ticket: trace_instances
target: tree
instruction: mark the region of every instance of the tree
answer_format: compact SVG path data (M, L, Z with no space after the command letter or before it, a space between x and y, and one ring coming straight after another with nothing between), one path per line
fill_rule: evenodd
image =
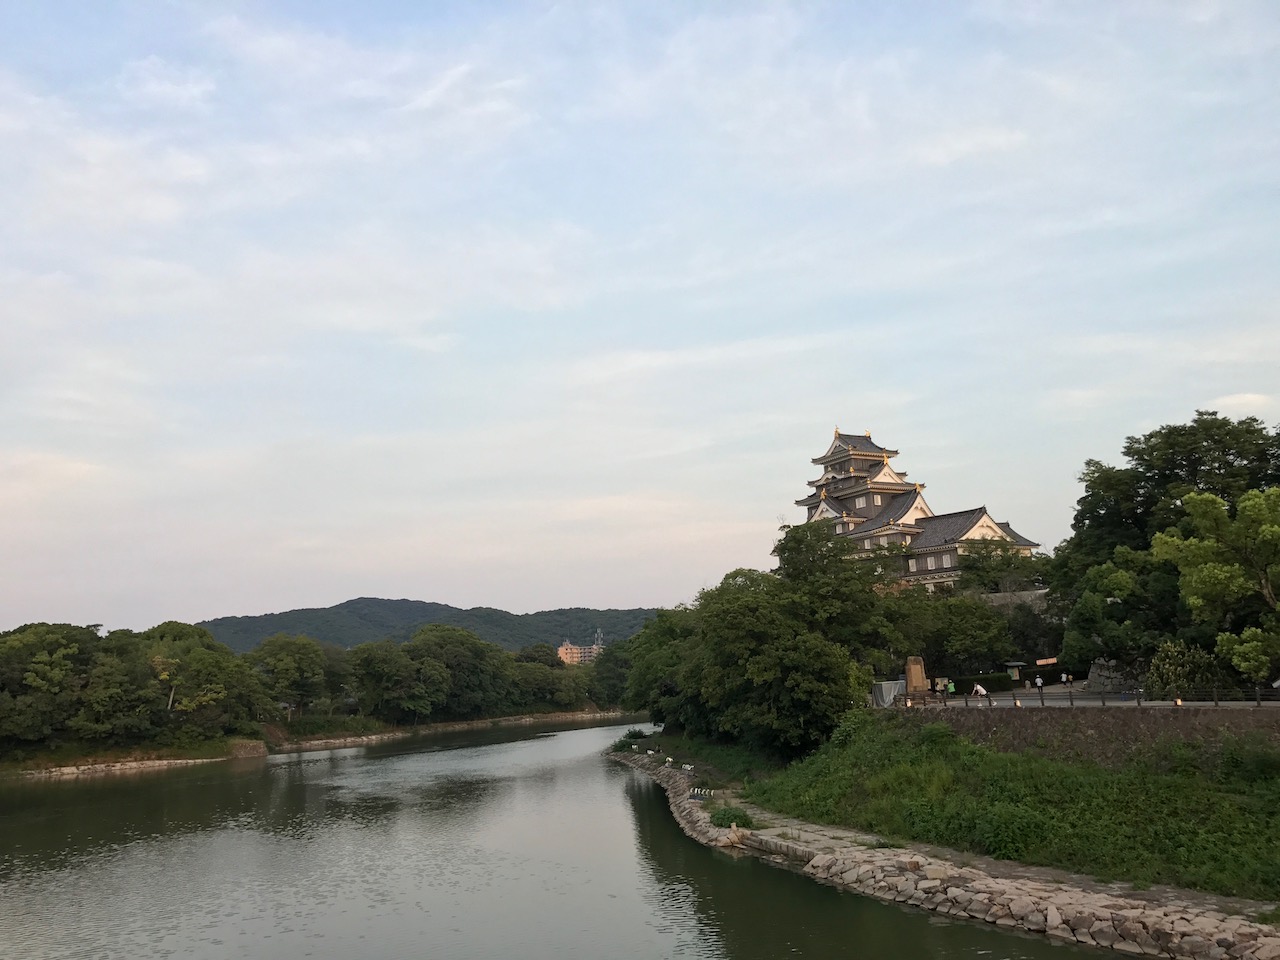
M246 655L246 660L259 672L265 689L272 701L285 707L288 719L292 719L295 712L300 713L324 692L325 677L324 673L325 655L318 642L309 637L278 634L268 638L255 650Z
M670 610L660 610L629 643L631 650L631 665L621 703L626 709L648 712L653 721L675 728L705 732L705 708L698 699L695 691L681 687L681 665L692 657L698 614L692 607L681 606Z
M588 693L590 699L600 707L611 707L621 704L625 691L628 672L631 666L631 640L609 644L589 666Z
M744 741L771 752L793 757L823 742L852 702L850 661L847 649L812 631L794 616L790 585L773 575L749 570L736 570L727 575L717 587L702 591L698 596L694 654L678 671L682 688L696 689L714 734Z
M156 684L140 657L131 662L113 654L98 654L79 697L79 710L67 720L68 731L88 740L101 740L112 745L125 745L145 739L155 732L154 711L158 695Z
M1146 696L1153 699L1187 697L1228 683L1220 659L1204 649L1178 641L1165 641L1159 647L1151 662L1145 681Z
M515 681L514 660L501 648L486 642L464 628L435 624L421 627L404 647L412 658L432 659L447 668L450 683L440 711L452 719L470 719L482 716L496 716L512 709L515 698Z
M1233 517L1226 501L1214 495L1191 493L1184 497L1182 505L1189 519L1190 535L1174 529L1154 537L1153 555L1176 565L1179 571L1182 594L1195 619L1221 628L1217 635L1217 650L1243 674L1258 683L1271 677L1280 661L1280 621L1277 617L1277 596L1280 592L1280 487L1246 491L1238 499Z
M1008 621L1002 614L983 601L963 596L943 597L937 602L944 657L939 666L950 672L966 673L997 668L1012 656L1013 650Z
M435 659L425 656L414 659L407 645L401 646L390 639L358 645L350 653L351 675L361 713L394 723L409 719L415 722L431 713L445 702L449 688L448 670Z
M1280 480L1280 433L1270 431L1254 417L1235 421L1210 411L1198 411L1191 424L1163 426L1143 436L1127 438L1123 450L1128 465L1117 468L1090 459L1081 477L1086 489L1078 504L1071 537L1057 548L1050 569L1051 593L1065 612L1064 658L1082 664L1100 656L1115 660L1133 675L1141 674L1161 643L1171 639L1210 650L1215 636L1181 599L1176 566L1151 554L1151 539L1171 526L1190 533L1186 499L1190 493L1212 493L1233 502L1249 488L1266 488Z
M959 590L980 593L1005 593L1040 589L1046 585L1051 558L1045 554L1026 555L1004 542L995 540L981 540L967 543L959 561L960 576L956 586Z
M1053 564L1056 589L1073 597L1072 585L1090 567L1109 561L1119 546L1145 551L1154 535L1184 520L1183 497L1192 492L1210 492L1233 502L1247 490L1265 488L1280 481L1280 432L1271 432L1255 417L1233 420L1202 409L1189 424L1163 426L1140 437L1129 437L1121 450L1129 465L1117 468L1089 459L1081 476L1086 490L1077 505L1072 537L1056 550Z
M539 663L551 669L563 669L566 665L559 657L555 649L549 643L539 642L522 647L515 656L516 662L529 663Z
M887 554L857 554L852 538L836 534L834 521L817 521L795 526L784 526L772 554L778 558L776 577L789 587L788 594L794 614L805 621L810 628L832 640L852 648L859 643L862 624L873 614L879 603L877 589L885 586L900 560Z
M410 697L415 673L413 662L399 645L390 639L359 644L348 653L358 706L362 714L392 721L402 708L403 701Z
M101 641L97 628L41 623L28 625L0 635L0 744L51 744L66 736L69 722L80 707L80 692L87 680L94 654Z

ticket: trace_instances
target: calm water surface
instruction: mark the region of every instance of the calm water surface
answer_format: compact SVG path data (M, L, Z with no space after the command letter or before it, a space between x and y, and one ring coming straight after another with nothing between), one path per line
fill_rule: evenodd
M738 858L697 845L680 832L653 782L599 756L625 727L535 732L528 729L425 739L416 742L203 766L136 777L53 783L0 782L0 958L335 958L441 958L743 958L985 958L1083 958L1085 951L862 899L752 858Z

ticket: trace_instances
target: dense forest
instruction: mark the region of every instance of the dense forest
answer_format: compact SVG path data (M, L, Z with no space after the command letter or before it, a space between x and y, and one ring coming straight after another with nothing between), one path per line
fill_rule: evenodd
M0 760L19 760L50 751L90 753L142 746L187 751L231 736L262 737L265 724L286 723L291 736L337 729L367 731L391 725L580 709L591 703L616 704L622 694L623 672L611 647L593 664L566 667L549 644L533 644L512 654L462 628L440 625L422 627L403 643L385 638L348 649L300 635L280 634L267 638L255 650L238 655L200 626L171 622L140 632L61 624L31 624L0 634Z
M541 642L555 646L567 639L576 644L588 644L599 628L607 644L631 636L657 611L649 609L601 610L574 607L519 615L488 607L462 609L444 604L400 599L358 598L326 608L312 608L255 616L222 617L196 624L236 652L248 652L268 637L281 633L304 635L325 643L348 647L383 639L406 640L421 626L432 624L462 627L484 640L512 651Z

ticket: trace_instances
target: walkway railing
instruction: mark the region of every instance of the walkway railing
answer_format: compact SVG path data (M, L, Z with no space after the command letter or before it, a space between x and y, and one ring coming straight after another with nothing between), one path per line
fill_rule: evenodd
M985 696L961 692L951 695L941 695L930 692L905 694L895 698L894 705L902 708L1001 707L1028 708L1118 707L1143 706L1178 708L1185 706L1235 708L1280 707L1280 690L1269 685L1246 687L1231 686L1193 687L1183 690L1175 688L1147 691L1139 686L1105 689L1089 689L1087 684L1023 688L991 693Z

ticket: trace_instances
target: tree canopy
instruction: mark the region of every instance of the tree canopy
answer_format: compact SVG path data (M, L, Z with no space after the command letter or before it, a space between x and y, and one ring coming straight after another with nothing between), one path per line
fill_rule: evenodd
M1179 571L1182 595L1195 620L1216 627L1217 651L1245 676L1258 682L1272 678L1280 664L1280 622L1277 618L1277 596L1280 592L1280 487L1264 491L1248 490L1239 497L1233 513L1225 500L1211 494L1190 493L1184 497L1182 505L1188 517L1187 532L1176 529L1155 536L1152 551L1157 560L1173 563Z
M1052 592L1065 615L1064 657L1067 661L1083 667L1097 657L1113 659L1136 676L1145 672L1157 650L1167 640L1212 651L1216 643L1216 632L1203 617L1195 617L1179 586L1179 572L1168 552L1153 553L1152 540L1169 529L1189 536L1195 524L1187 506L1199 494L1211 494L1233 504L1251 489L1267 489L1280 480L1280 436L1254 417L1232 420L1211 411L1198 411L1190 424L1163 426L1140 437L1129 437L1122 448L1127 464L1117 468L1089 459L1081 476L1086 490L1078 502L1072 537L1058 547L1049 569Z

